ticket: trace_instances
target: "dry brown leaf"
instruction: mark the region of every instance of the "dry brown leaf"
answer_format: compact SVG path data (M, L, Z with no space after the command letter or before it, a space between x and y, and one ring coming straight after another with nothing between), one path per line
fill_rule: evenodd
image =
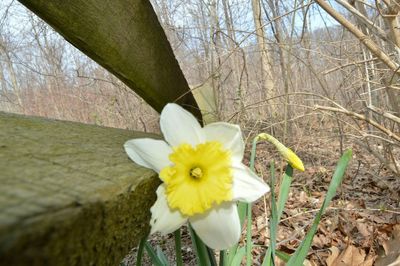
M400 254L395 261L388 265L389 266L399 266L400 264Z
M332 261L333 262L329 265L342 266L359 266L364 265L366 255L364 250L356 247L352 245L349 245L336 259Z
M258 216L256 219L256 224L257 230L261 231L262 230L266 227L266 219L262 216Z
M391 240L385 241L383 244L383 246L385 250L386 255L399 252L400 254L400 225L395 225L392 232L393 236Z
M393 235L392 239L385 241L382 243L383 249L384 247L385 254L384 256L380 256L376 261L376 265L379 266L384 266L388 265L395 266L400 266L400 225L395 225L393 229L392 234Z
M306 259L303 263L303 266L318 266L315 261L311 261Z
M308 201L308 197L306 193L307 192L301 191L299 197L299 202L302 203L306 203Z
M357 222L356 226L358 230L362 235L363 237L368 238L371 236L372 232L372 226L370 226L366 223L365 219L359 219L355 222Z
M331 254L330 255L327 259L326 261L327 265L328 266L334 266L334 263L338 257L340 253L340 251L337 247L333 246L330 248L329 249Z
M326 237L326 236L322 234L317 234L319 235L314 236L313 242L313 246L314 246L320 249L324 248L330 244L330 239Z

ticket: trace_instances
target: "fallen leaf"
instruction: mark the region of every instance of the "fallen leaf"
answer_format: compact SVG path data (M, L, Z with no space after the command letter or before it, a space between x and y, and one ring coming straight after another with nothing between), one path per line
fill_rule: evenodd
M329 257L328 257L326 261L327 265L328 266L334 266L334 262L335 262L340 253L340 251L337 247L333 246L334 247L329 248L330 253L331 253Z
M400 225L395 225L392 232L392 239L383 242L382 245L384 249L385 253L383 256L379 256L376 261L376 266L388 266L386 265L395 266L400 266Z
M360 249L352 245L349 245L330 265L341 266L358 266L362 265L365 261L365 257L366 257L364 249Z
M372 227L367 224L364 219L358 219L357 222L356 226L358 230L361 234L363 237L368 238L371 236L372 231Z

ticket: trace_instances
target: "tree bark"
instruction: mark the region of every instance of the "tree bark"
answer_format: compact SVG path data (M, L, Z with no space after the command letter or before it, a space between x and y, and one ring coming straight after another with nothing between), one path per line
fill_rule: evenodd
M255 26L255 31L257 39L258 48L261 55L260 59L261 67L262 73L261 71L262 88L264 95L265 93L266 98L273 97L272 92L273 94L274 83L271 66L269 62L270 58L265 40L265 36L264 29L262 23L262 18L261 11L260 0L252 0L253 18Z
M98 63L111 72L142 97L157 111L161 111L165 104L169 102L176 102L183 106L200 119L201 115L184 76L177 62L169 43L152 7L150 1L144 0L123 0L113 1L91 0L76 0L72 1L56 0L18 0L48 23L67 40Z

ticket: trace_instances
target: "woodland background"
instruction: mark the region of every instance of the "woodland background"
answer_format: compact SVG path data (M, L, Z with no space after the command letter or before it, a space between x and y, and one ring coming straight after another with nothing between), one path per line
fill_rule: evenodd
M296 151L305 163L306 171L296 175L290 203L280 224L279 249L290 253L298 244L321 203L336 162L345 148L352 147L355 154L347 176L333 204L321 224L308 259L311 265L384 265L400 260L400 130L400 91L399 76L400 50L400 33L398 21L400 2L393 0L337 0L333 1L275 0L153 0L152 3L182 69L194 93L203 93L210 106L217 106L206 110L217 119L242 125L247 142L257 133L266 132L275 136ZM158 132L158 114L120 81L68 43L45 23L14 0L2 0L0 4L0 111L32 115L149 132ZM267 218L269 210L267 198L255 207L254 241L261 246L268 244ZM268 180L268 161L279 158L271 145L260 144L256 170Z

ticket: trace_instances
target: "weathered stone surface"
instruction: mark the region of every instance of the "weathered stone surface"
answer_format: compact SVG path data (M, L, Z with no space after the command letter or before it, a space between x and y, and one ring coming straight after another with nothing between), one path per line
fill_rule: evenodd
M137 244L139 239L147 233L150 214L149 209L156 197L154 192L159 183L156 173L136 165L127 157L123 149L123 142L132 138L150 136L147 134L109 128L9 114L0 112L0 265L117 265L128 251Z
M156 110L160 112L166 103L175 102L181 105L190 111L201 120L201 114L175 57L171 47L153 9L149 0L46 0L18 0L49 24L67 40L98 63L115 75L142 97Z

